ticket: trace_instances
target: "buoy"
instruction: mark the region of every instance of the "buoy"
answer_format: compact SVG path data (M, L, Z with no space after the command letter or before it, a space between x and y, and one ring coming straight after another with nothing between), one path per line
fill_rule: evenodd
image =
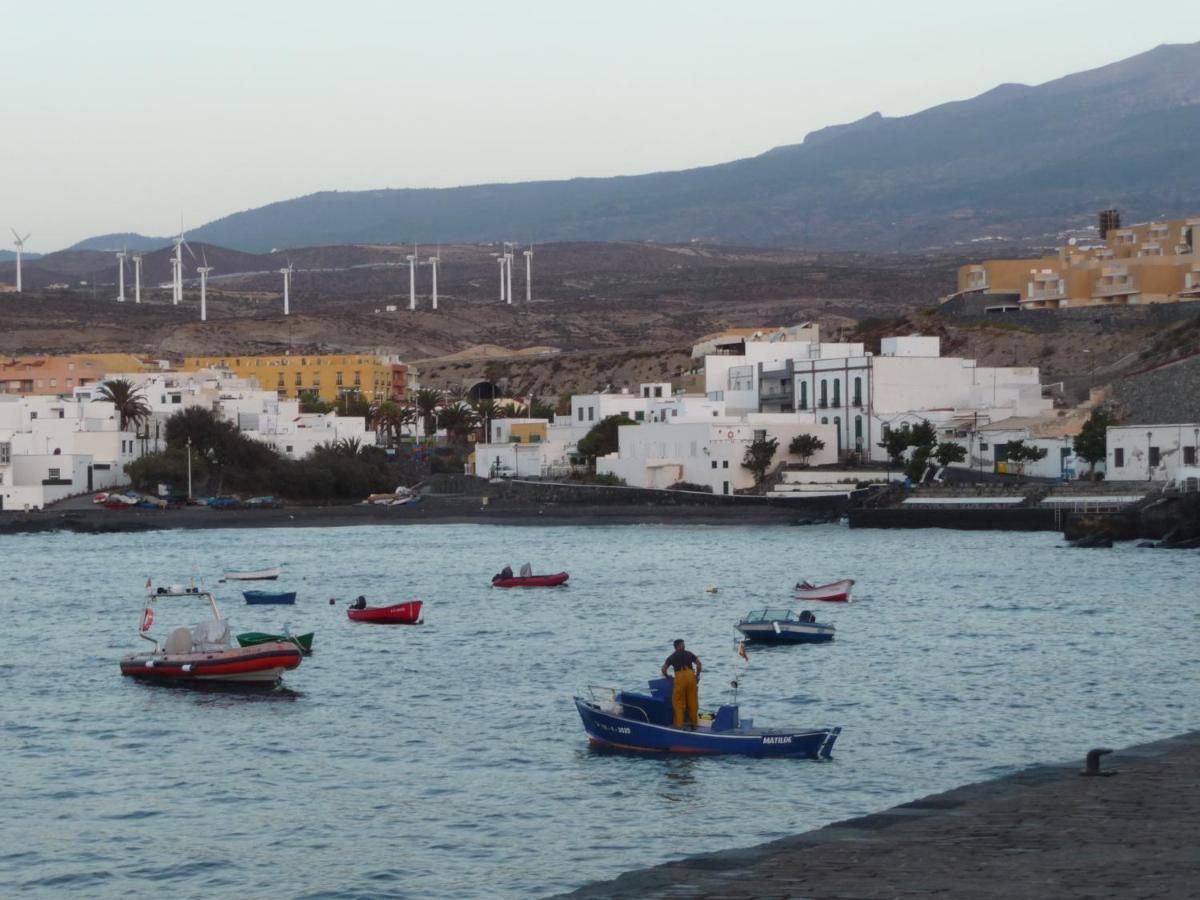
M336 598L330 598L328 602L329 605L335 605L336 603Z
M715 586L710 586L706 588L706 592L712 594L718 593L718 588Z

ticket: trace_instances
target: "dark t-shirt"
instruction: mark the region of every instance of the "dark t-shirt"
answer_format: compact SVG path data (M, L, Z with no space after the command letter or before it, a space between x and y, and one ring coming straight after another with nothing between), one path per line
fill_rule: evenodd
M678 673L681 669L693 667L698 661L697 656L689 651L684 649L673 652L667 659L665 665Z

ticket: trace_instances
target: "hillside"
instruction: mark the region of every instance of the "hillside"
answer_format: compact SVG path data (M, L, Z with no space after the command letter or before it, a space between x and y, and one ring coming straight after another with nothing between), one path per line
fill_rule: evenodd
M904 118L872 117L812 132L802 144L779 147L756 157L697 169L630 176L433 189L324 192L230 215L195 230L195 239L251 251L318 244L491 241L532 236L539 240L711 241L740 244L838 249L911 250L996 235L1036 242L1093 217L1097 208L1115 204L1133 220L1193 212L1200 184L1194 149L1200 142L1200 43L1162 46L1126 60L1036 86L1005 84L972 99L947 103Z

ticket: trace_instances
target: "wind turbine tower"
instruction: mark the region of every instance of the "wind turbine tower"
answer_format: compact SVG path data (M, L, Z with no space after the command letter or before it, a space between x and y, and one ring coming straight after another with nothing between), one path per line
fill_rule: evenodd
M284 316L290 315L290 278L293 271L292 265L289 258L287 267L277 271L284 276L283 300L284 302Z
M414 244L414 252L406 257L409 264L410 274L410 303L409 308L413 312L416 308L415 281L415 272L418 259L417 252L417 248Z
M504 256L506 260L506 288L508 303L511 304L512 300L512 268L514 256L514 249L515 245L511 242L505 242L504 247L505 251Z
M125 284L124 279L125 263L127 256L127 250L124 249L116 253L118 261L118 272L119 294L117 302L125 302Z
M506 302L511 303L511 298L506 298L505 283L507 256L501 255L497 260L500 266L500 298L501 302Z
M440 248L436 251L434 256L430 257L427 261L431 268L432 282L432 310L436 311L438 308L438 270L440 263Z
M140 304L141 280L142 262L143 258L141 253L135 253L131 257L134 265L135 279L135 304Z
M182 227L180 233L174 238L175 252L173 265L174 269L173 300L173 305L177 305L183 298L183 270L181 247L186 246L193 260L195 260L194 252L186 242Z
M206 254L202 249L203 265L196 269L200 276L200 318L203 323L207 320L206 299L206 289L207 277L213 268L207 264ZM286 287L285 289L285 298L286 296Z
M22 255L25 242L30 238L31 233L27 233L23 238L10 226L10 230L15 238L14 245L16 248L16 292L19 293L23 291L22 282Z
M526 263L526 301L530 302L532 297L531 284L531 266L533 254L532 243L529 249L524 251L524 255Z
M181 291L180 267L181 265L180 260L173 256L169 259L172 270L172 299L173 305L177 305Z

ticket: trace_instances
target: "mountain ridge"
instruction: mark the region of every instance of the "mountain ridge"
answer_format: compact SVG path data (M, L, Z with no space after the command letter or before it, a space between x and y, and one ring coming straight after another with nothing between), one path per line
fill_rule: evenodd
M1200 136L1200 43L1163 45L1120 61L1035 85L1004 83L971 98L949 101L906 116L886 117L879 113L809 132L800 144L780 145L756 156L683 170L617 176L449 187L318 192L227 215L194 230L189 237L255 253L285 247L348 243L485 242L526 237L542 240L702 241L822 249L917 250L963 242L985 234L1044 242L1063 229L1089 221L1099 206L1119 205L1133 218L1195 213L1193 197L1200 191L1200 173L1192 161Z

